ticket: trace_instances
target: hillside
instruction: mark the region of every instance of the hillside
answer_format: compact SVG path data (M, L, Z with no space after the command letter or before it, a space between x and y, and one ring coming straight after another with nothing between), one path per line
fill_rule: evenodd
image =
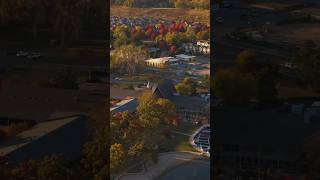
M137 8L118 6L111 6L110 16L133 17L151 17L155 18L159 17L171 20L182 19L187 19L204 23L210 23L210 11L208 10L185 9L177 8Z

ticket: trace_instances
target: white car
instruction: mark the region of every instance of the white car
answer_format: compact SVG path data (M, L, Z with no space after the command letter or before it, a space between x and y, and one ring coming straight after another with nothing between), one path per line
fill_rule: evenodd
M29 59L34 59L39 58L42 56L40 54L34 53L29 54L31 55L27 55L28 60Z
M24 57L29 55L29 53L25 51L18 51L16 54L17 57Z
M290 69L293 68L293 63L288 62L283 65L283 66Z
M117 77L113 79L120 81L124 79L122 78Z

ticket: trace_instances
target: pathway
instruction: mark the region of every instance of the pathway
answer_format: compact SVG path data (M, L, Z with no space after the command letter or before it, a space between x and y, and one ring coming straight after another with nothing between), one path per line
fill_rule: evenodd
M140 173L130 173L122 175L117 178L117 180L151 180L155 179L165 172L181 164L188 162L197 161L197 159L202 158L201 153L200 153L184 151L182 152L173 152L160 154L159 158L158 159L158 163L154 164L155 163L150 162L146 164L146 169L148 169L148 171Z

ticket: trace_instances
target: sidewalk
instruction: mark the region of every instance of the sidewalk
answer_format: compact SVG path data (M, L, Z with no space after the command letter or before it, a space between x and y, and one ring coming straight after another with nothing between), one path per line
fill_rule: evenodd
M184 152L172 152L160 154L157 164L151 163L151 162L146 164L146 167L147 171L145 172L139 173L125 174L118 177L117 180L152 180L158 177L165 172L179 165L187 162L196 161L196 159L202 158L201 153L182 151Z

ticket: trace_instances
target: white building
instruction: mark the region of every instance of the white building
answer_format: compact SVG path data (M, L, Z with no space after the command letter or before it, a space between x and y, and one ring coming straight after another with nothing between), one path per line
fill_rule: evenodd
M167 68L171 65L176 65L180 63L180 59L179 59L172 57L161 57L159 58L149 59L145 61L147 66L149 66L157 68Z
M178 54L180 55L176 55L176 58L181 60L185 62L188 62L195 61L196 56L191 56L183 54Z

